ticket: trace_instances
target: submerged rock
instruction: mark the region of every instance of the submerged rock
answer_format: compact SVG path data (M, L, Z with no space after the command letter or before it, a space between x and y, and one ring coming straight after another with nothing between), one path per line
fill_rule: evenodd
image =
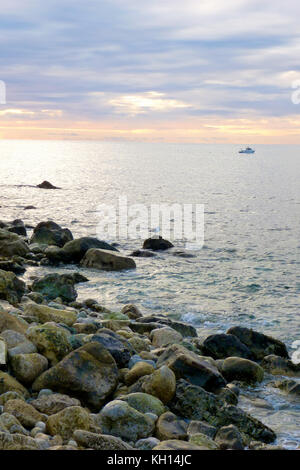
M169 241L164 239L160 236L161 237L155 238L156 237L146 239L143 244L143 249L147 249L155 251L164 251L173 247L175 246L170 242Z
M248 383L252 383L261 382L264 377L264 370L256 363L247 359L242 358L238 357L229 357L224 360L222 367L222 373L228 381L234 381L234 380Z
M70 262L79 263L87 252L89 250L93 248L98 249L108 250L118 252L118 250L114 247L105 242L92 237L80 237L82 238L75 239L65 244L63 248L63 253L66 259Z
M271 374L276 375L296 376L300 376L300 364L295 364L290 360L279 356L273 355L268 355L270 356L265 356L261 363L261 367Z
M94 249L90 249L85 255L81 262L82 267L97 269L107 271L118 271L131 269L135 269L136 265L133 259L123 256L119 254L115 254L108 250Z
M36 186L39 188L44 189L61 189L53 185L49 182L46 180Z

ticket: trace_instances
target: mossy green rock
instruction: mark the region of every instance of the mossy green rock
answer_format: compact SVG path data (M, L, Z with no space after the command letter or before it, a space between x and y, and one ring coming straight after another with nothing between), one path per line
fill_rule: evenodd
M78 398L81 402L89 405L94 409L99 410L105 401L107 397L113 393L118 383L118 370L115 361L109 352L99 343L91 342L72 352L56 365L42 374L33 384L32 388L36 391L47 388L60 393L64 393Z
M90 414L86 410L79 406L71 406L73 407L68 407L57 413L50 416L46 423L46 430L51 436L59 435L65 440L63 441L69 440L72 436L74 431L78 429L81 430L89 430L91 423Z
M133 408L129 404L124 401L118 400L114 400L106 405L96 417L96 424L102 429L103 433L115 436L125 440L126 441L136 441L139 439L147 437L151 435L154 429L154 420Z
M52 273L54 274L49 274L41 278L34 281L32 285L32 289L34 292L38 292L42 294L49 300L53 300L57 298L61 298L65 302L71 302L75 301L77 297L77 293L74 286L74 279L70 276L62 274Z
M256 363L247 359L242 358L238 357L230 357L225 359L222 366L222 373L229 382L234 380L244 382L250 384L263 381L264 376L264 372L263 368Z
M31 437L20 434L10 434L6 432L0 432L0 450L42 450L39 444L36 440Z
M172 439L182 440L186 440L187 436L187 430L188 424L183 420L178 417L174 414L170 412L164 412L159 418L156 424L156 430L155 434L158 439L162 441Z
M196 445L201 446L203 446L211 450L217 450L218 448L217 444L209 437L204 434L200 433L196 433L198 434L194 434L189 437L189 442Z
M144 378L142 386L142 391L158 398L165 404L169 403L175 395L176 385L176 378L174 372L168 367L165 365L154 371L151 375L148 375Z
M24 334L27 330L29 326L29 324L23 319L22 319L15 315L7 312L0 309L0 333L6 330L12 330Z
M91 449L98 450L135 450L130 445L122 441L121 439L114 436L102 434L98 434L87 431L79 430L75 430L73 437L79 446Z
M131 393L123 397L119 397L119 399L126 402L133 408L143 413L152 413L158 416L165 412L165 408L162 402L157 398L151 395L144 393L137 392L135 393Z
M26 384L30 384L43 372L48 368L48 362L47 358L37 353L31 353L29 354L19 354L14 356L10 359L10 363L12 371L15 377L22 383Z
M51 365L55 365L69 353L72 349L70 344L68 340L68 333L63 329L52 324L45 324L42 326L34 326L30 327L27 331L27 336L30 341L34 343L40 353L46 357L49 361Z
M38 421L44 421L43 416L31 405L19 399L13 400L8 400L4 406L4 411L11 414L16 417L21 424L26 428L33 428Z
M16 305L20 301L26 290L26 286L24 282L18 278L15 274L9 271L5 271L0 269L0 299L6 300L13 305Z
M49 322L63 323L68 326L72 326L76 322L77 318L77 313L74 311L66 310L62 310L54 308L49 307L45 305L42 305L33 303L27 305L24 310L25 314L31 317L36 319L37 322L43 324Z
M22 238L21 238L16 234L6 230L0 229L0 256L10 258L15 255L23 257L29 252L29 248Z
M190 442L188 442L180 440L170 439L172 440L166 440L161 442L156 446L152 449L153 451L160 450L174 451L183 450L189 451L196 450L196 451L203 450L211 450L208 448L203 446L199 446Z
M0 371L0 395L1 395L7 392L16 392L27 398L29 397L29 394L26 388L22 385L13 377L7 373Z

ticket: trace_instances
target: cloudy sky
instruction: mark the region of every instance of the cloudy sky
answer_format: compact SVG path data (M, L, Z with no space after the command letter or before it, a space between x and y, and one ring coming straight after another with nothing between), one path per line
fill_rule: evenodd
M0 138L6 138L123 140L185 142L280 143L300 143L300 90L300 4L297 0L133 0L10 0L1 4L0 17L0 79L6 84L6 103L0 104Z

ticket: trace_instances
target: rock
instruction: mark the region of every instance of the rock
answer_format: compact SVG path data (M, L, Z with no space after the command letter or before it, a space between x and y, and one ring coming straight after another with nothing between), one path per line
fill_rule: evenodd
M142 361L135 364L132 369L131 368L125 376L125 381L126 385L131 385L134 383L141 377L152 374L155 370L153 366L150 364Z
M175 395L176 385L176 378L174 372L167 366L164 365L145 378L142 385L142 391L158 398L165 404L169 403Z
M161 441L173 439L182 440L186 440L187 436L187 423L179 418L174 414L170 412L164 412L159 418L156 424L156 437Z
M152 340L152 344L157 347L163 347L172 344L180 343L183 339L181 334L173 329L168 327L163 327L165 328L156 329L151 331L150 337Z
M249 359L253 358L251 352L236 336L228 334L214 334L205 339L201 348L204 355L210 356L216 359L222 359L234 356Z
M261 382L264 377L264 372L262 368L256 363L252 361L238 357L230 357L224 360L222 368L222 373L227 380L230 381L234 380L243 382L251 384L252 383Z
M170 407L173 412L187 419L200 421L204 420L213 426L220 427L232 424L236 425L240 432L244 433L255 439L268 443L273 442L276 438L276 434L269 428L239 408L233 405L228 405L220 398L198 386L188 384L185 380L179 380L176 390L176 395Z
M20 236L7 230L0 229L0 256L3 257L11 258L14 256L18 256L22 257L26 256L29 252L29 248L25 241L20 238Z
M26 270L23 265L17 263L11 260L6 260L8 259L4 260L0 260L0 270L13 272L13 273L17 275L20 274L24 274Z
M149 352L150 350L150 345L151 343L149 339L147 338L135 335L128 340L128 341L136 352L140 352L142 353Z
M52 414L48 419L46 423L46 430L49 434L53 436L58 435L62 436L63 440L66 441L72 437L75 430L84 430L88 431L90 427L91 422L89 413L80 406L72 406L66 408L55 414Z
M0 431L3 432L8 432L12 434L19 433L17 434L29 435L29 431L26 430L21 424L16 417L9 413L5 412L3 412L0 416Z
M138 440L135 444L135 448L139 450L151 450L161 442L157 439L153 437L150 437L148 438Z
M26 306L24 310L25 314L31 317L35 318L38 323L54 322L59 323L63 323L68 326L72 326L76 322L77 318L77 314L75 311L65 310L60 310L43 305L35 304L36 303L31 303Z
M88 237L83 237L81 238L72 240L64 245L63 250L64 255L69 262L79 263L85 255L89 249L97 249L108 250L116 252L118 251L116 248L109 244L96 238Z
M58 413L68 407L77 407L82 405L78 399L72 398L67 395L56 393L49 395L43 395L32 401L31 404L34 407L40 412L44 414L50 415Z
M284 380L282 381L277 383L276 386L290 395L300 396L300 383L293 380Z
M253 355L256 360L260 360L269 355L272 354L286 358L290 357L289 356L286 347L282 342L278 340L247 328L236 326L238 327L233 327L228 330L227 333L235 336L250 349Z
M117 254L110 252L112 251L106 250L97 249L91 248L85 255L80 264L84 267L108 271L118 271L131 269L135 269L136 265L133 259Z
M5 366L7 362L7 347L5 341L0 336L0 367L3 366Z
M53 185L49 182L46 180L36 186L39 188L44 189L61 189Z
M177 379L186 378L190 383L201 386L210 391L219 389L225 385L225 381L224 379L217 369L208 362L200 358L194 353L179 345L173 345L168 347L165 351L159 358L157 362L157 366L166 365L174 372Z
M10 304L15 305L20 301L26 290L26 286L24 282L18 278L14 273L0 270L0 298L9 302Z
M29 394L26 388L17 381L17 380L7 373L0 371L0 395L1 395L7 392L16 392L20 394L26 398L28 398Z
M49 300L53 300L59 297L65 302L70 302L75 301L77 297L77 293L74 287L74 280L67 275L54 273L55 274L48 274L41 278L34 281L32 285L32 291L38 292L42 294Z
M124 401L118 400L114 400L106 405L97 416L96 423L102 430L104 434L112 435L128 441L129 440L136 441L142 438L148 437L152 434L154 427L154 420L131 407Z
M39 354L35 353L29 354L20 354L13 356L10 360L11 368L14 375L20 382L26 384L30 384L43 372L48 368L48 360L43 356Z
M27 339L25 335L16 331L11 330L7 329L2 332L1 336L5 341L7 346L8 352L10 359L14 356L20 354L26 354L33 353L37 352L36 346L31 342Z
M40 450L39 444L36 440L31 437L20 434L9 434L4 432L0 432L0 450Z
M13 314L7 312L0 309L0 335L1 333L1 336L5 329L6 330L12 330L21 333L25 333L29 326L26 321Z
M151 395L145 393L141 393L137 392L138 393L131 393L127 395L119 397L119 400L125 401L131 407L140 412L144 414L147 413L152 413L156 415L156 416L160 416L165 410L163 403L157 398Z
M164 239L161 236L157 238L150 238L145 240L143 244L143 249L147 249L155 251L163 251L171 248L175 246L170 242L169 241Z
M67 331L51 323L47 323L42 326L33 326L28 329L27 334L28 339L35 345L40 353L48 359L51 365L55 365L68 354L70 353L72 349L70 344L68 340L68 335Z
M102 344L110 353L113 357L120 368L126 367L127 366L133 351L129 343L118 335L105 329L104 331L98 331L98 333L90 337L90 341L96 342Z
M6 402L13 399L20 399L24 401L26 401L25 400L24 396L17 392L13 391L8 391L0 395L0 406L6 405L5 404Z
M36 207L32 205L27 205L29 206L25 206L24 209L25 210L32 210L36 209Z
M261 367L268 372L274 375L296 376L300 376L300 364L294 364L291 360L278 356L274 355L270 355L264 357L261 363Z
M200 447L204 447L210 450L218 450L218 446L217 445L211 438L204 434L200 433L198 433L191 435L189 438L189 443L200 446Z
M30 240L30 244L50 245L54 245L59 247L63 247L69 241L73 240L73 236L69 229L64 229L60 226L54 222L50 221L41 222L34 228L32 236Z
M11 414L16 417L21 424L26 428L33 428L37 422L44 420L42 415L31 405L19 399L14 399L6 402L4 406L4 411Z
M88 404L95 409L100 409L107 397L112 394L116 387L118 382L118 370L115 361L109 352L99 343L94 342L87 344L72 352L59 363L44 373L36 380L32 386L33 390L38 391L44 388L49 388L60 393L65 393L75 397Z
M129 318L134 320L138 318L142 318L143 315L142 314L138 308L138 307L133 304L127 304L122 308L121 313L125 314Z
M137 322L150 323L154 325L149 331L153 330L154 328L158 328L160 324L165 325L179 332L184 338L189 337L197 337L197 331L195 327L190 324L184 322L176 321L167 317L159 316L148 315L136 320Z
M217 428L206 423L202 421L190 421L189 426L188 424L187 432L188 436L203 434L212 439L214 439L215 436L217 431Z
M175 451L182 450L187 451L198 450L196 451L203 450L210 450L208 448L180 440L167 440L161 442L151 450L155 451L158 450Z
M155 257L156 255L156 254L150 251L137 249L138 250L133 251L129 256L134 257L139 257L146 258Z
M77 443L81 446L87 448L97 450L134 450L134 448L117 437L109 435L101 434L96 434L91 432L80 430L74 430L74 438Z
M237 427L233 425L229 425L223 427L219 429L216 435L215 440L221 450L243 450L244 448L243 438Z
M233 391L226 386L226 387L221 388L217 393L218 397L222 398L226 403L236 405L238 404L238 398Z

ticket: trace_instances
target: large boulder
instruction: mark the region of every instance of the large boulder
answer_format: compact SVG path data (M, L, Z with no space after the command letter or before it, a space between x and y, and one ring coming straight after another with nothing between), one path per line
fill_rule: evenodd
M75 283L73 278L68 275L62 274L52 273L54 274L48 274L41 278L35 280L32 285L32 291L41 293L49 300L53 300L59 297L65 302L71 302L75 301L77 297L77 293L74 286Z
M91 248L85 255L80 264L84 267L89 268L97 269L107 271L118 271L131 269L135 269L136 267L135 261L131 258L123 256L119 254L115 254L108 250L97 249Z
M248 347L243 344L236 336L229 334L215 334L211 335L205 339L201 348L204 355L210 356L216 359L222 359L233 356L240 357L248 359L252 359L252 354Z
M54 222L50 221L41 222L33 229L33 234L30 240L30 244L34 244L51 245L55 245L59 247L63 247L69 241L73 240L73 236L69 229L64 229L60 226Z
M40 326L39 325L30 327L27 331L27 336L30 341L35 345L40 353L48 359L51 365L55 365L62 359L71 352L72 348L68 340L69 333L64 329L59 327L55 324L49 323Z
M262 381L264 377L264 371L262 367L256 363L247 359L242 358L238 357L228 357L223 361L222 368L222 373L228 381L239 381L251 384Z
M213 391L217 390L225 385L225 380L217 369L209 362L201 358L193 352L180 345L171 345L162 353L157 362L157 367L164 365L168 366L174 373L177 379L184 378L188 380L191 383L202 387L209 391Z
M32 386L33 390L38 391L44 388L49 388L54 391L67 394L75 397L81 400L95 409L99 410L108 396L112 394L116 387L118 382L118 370L115 361L109 352L99 343L94 342L87 344L72 352L56 365L44 373L36 380Z
M31 304L26 305L24 311L26 315L35 319L39 323L54 322L59 323L63 323L68 326L72 326L76 322L77 318L77 313L74 311L57 309L53 308L47 306L34 303L29 303Z
M174 413L187 419L205 421L211 425L218 427L227 426L231 424L236 425L240 432L244 433L256 440L268 443L273 442L276 438L276 434L268 427L239 408L233 405L227 405L222 399L198 386L188 384L185 380L180 380L176 389L176 395L170 407Z
M66 408L71 407L77 407L82 405L79 400L75 398L69 397L68 395L57 393L52 393L50 394L43 394L31 402L31 405L37 409L40 412L44 414L50 415L58 413Z
M14 256L14 255L24 257L29 253L29 248L25 241L21 239L18 235L7 230L0 229L0 256L10 258Z
M256 360L262 360L264 357L272 354L286 358L289 357L287 349L284 343L278 340L266 335L244 327L237 326L229 329L227 333L235 336L250 349L253 355Z
M0 270L0 299L5 300L14 305L18 304L25 293L26 287L25 283L21 280L13 273Z
M79 406L72 406L66 408L55 414L52 414L48 419L46 423L46 430L51 436L59 435L66 441L72 437L75 430L89 430L91 425L91 419L89 414L86 410Z
M147 437L151 435L154 429L154 420L149 416L140 412L133 408L124 401L118 400L114 400L106 405L96 417L96 424L101 428L103 433L115 436L125 440L126 441L136 441L139 439Z
M171 248L175 246L170 242L169 241L164 239L160 236L158 237L154 237L146 239L143 244L143 249L147 249L155 251L163 251Z
M75 239L65 244L63 248L63 252L65 257L69 262L78 263L80 262L89 249L95 248L96 249L110 250L115 252L119 251L114 247L105 242L92 237L80 237L82 238Z

